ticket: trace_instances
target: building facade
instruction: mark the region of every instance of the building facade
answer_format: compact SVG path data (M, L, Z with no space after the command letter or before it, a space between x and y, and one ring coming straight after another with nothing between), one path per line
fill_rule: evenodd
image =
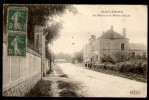
M138 55L147 57L147 46L143 45L145 44L139 43L130 43L129 46L129 55L136 56Z
M114 31L113 26L111 26L111 30L110 28L107 32L103 32L103 33L100 37L96 39L96 36L94 35L93 34L89 40L89 42L85 47L84 45L83 52L83 62L86 63L88 62L89 63L91 62L97 64L95 63L100 63L102 62L102 58L109 56L115 60L116 61L120 59L116 59L116 55L120 54L119 53L127 55L125 56L127 57L130 52L136 52L134 53L140 52L144 54L145 56L147 51L142 45L139 45L143 47L143 49L135 48L135 50L133 45L133 48L130 48L132 44L129 43L129 39L126 36L126 30L127 29L123 28L123 35L121 35L118 33Z

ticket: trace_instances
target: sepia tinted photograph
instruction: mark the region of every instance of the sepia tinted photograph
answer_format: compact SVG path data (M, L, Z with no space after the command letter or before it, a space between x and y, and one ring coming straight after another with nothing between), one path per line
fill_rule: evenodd
M130 5L86 4L3 4L3 51L2 56L3 60L2 75L2 95L5 97L84 97L115 98L119 97L124 98L147 98L147 80L148 76L147 69L148 64L147 61L148 56L147 53L147 31L148 33L147 24L147 5Z

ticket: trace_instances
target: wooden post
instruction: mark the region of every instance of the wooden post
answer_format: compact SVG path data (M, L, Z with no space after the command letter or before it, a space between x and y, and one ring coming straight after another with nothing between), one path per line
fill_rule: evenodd
M50 46L50 71L51 73L52 65L52 63L51 65L52 61L51 52L51 43Z

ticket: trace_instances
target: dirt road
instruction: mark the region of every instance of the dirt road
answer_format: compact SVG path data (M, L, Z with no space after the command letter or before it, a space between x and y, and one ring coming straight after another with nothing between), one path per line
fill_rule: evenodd
M116 76L114 76L98 72L90 70L91 69L86 69L85 67L78 65L74 65L70 63L60 63L58 64L63 71L70 79L79 83L82 87L79 92L81 94L86 97L146 97L147 93L147 84L145 83L140 82L124 78Z

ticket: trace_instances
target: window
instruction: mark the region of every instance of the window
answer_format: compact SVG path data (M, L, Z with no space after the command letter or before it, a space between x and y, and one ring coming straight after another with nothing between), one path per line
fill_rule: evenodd
M124 50L124 43L121 43L121 50Z
M94 56L96 57L96 61L98 61L98 55Z
M107 49L107 43L103 43L105 42L101 43L101 47L100 45L101 49Z
M97 43L94 47L94 50L98 50L98 46Z
M91 58L91 63L93 60L93 58Z
M91 51L94 51L94 46L92 46Z
M98 45L96 44L97 45L93 45L91 49L93 51L99 50L98 49Z
M95 61L95 59L93 55L92 57L92 61Z
M107 45L106 49L110 50L111 48L112 50L112 43L108 42Z

